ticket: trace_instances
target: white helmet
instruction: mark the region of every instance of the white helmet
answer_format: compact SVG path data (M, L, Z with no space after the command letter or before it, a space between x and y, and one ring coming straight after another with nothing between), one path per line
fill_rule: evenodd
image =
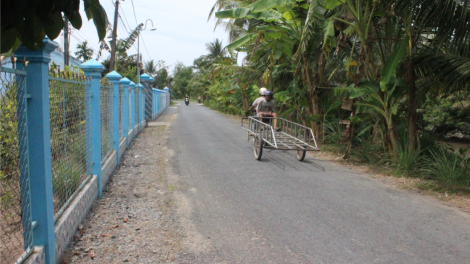
M267 90L267 89L263 87L259 89L261 90L259 91L260 95L265 95L265 94Z

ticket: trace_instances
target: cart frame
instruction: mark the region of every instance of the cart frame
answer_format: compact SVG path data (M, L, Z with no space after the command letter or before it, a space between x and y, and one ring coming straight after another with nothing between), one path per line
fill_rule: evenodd
M255 158L260 160L261 158L263 148L288 151L297 151L297 158L299 161L303 161L305 157L306 151L319 151L315 137L311 128L302 125L282 118L266 117L247 117L241 119L241 128L247 131L248 135L248 139L253 138L255 143L254 150ZM275 119L277 119L277 125L281 130L276 132L273 127L269 124ZM262 122L264 121L269 121L269 123Z

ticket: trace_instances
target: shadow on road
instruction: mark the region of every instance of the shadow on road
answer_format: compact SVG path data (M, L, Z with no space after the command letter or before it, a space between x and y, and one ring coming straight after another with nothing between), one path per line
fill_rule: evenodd
M284 151L268 150L264 149L261 161L264 162L269 162L284 171L319 171L326 172L325 168L314 161L313 161L307 157L303 162L298 161L296 157L296 152L292 151Z

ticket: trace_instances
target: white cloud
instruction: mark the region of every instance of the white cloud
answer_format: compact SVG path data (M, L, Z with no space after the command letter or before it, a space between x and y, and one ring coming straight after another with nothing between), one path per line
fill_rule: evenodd
M177 61L181 61L187 65L192 65L194 59L202 55L207 53L205 44L212 41L216 38L223 40L224 45L228 45L228 35L223 29L219 28L214 32L215 21L212 18L208 23L207 16L216 0L181 0L177 1L159 0L134 0L135 12L138 23L145 23L146 19L151 19L158 31L150 31L151 23L147 23L147 30L142 32L143 42L141 38L140 47L144 62L151 59L158 60L164 60L167 65L174 65ZM70 49L72 55L79 41L88 40L94 50L98 52L99 46L97 33L92 21L87 21L85 13L81 11L83 22L83 27L78 31L73 28ZM120 1L120 12L122 20L118 19L118 38L123 38L127 37L127 31L133 30L137 25L134 14L131 0ZM107 12L110 23L114 23L114 0L100 0L100 2ZM128 54L137 54L137 42L134 49L132 47ZM107 58L109 54L104 52L102 59ZM62 44L62 36L55 40Z

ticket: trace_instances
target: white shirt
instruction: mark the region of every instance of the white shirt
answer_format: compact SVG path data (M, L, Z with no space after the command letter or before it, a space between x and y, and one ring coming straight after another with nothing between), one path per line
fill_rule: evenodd
M266 101L265 98L266 97L261 96L255 100L252 105L255 107L256 113L257 115L258 113L258 106L261 101Z

